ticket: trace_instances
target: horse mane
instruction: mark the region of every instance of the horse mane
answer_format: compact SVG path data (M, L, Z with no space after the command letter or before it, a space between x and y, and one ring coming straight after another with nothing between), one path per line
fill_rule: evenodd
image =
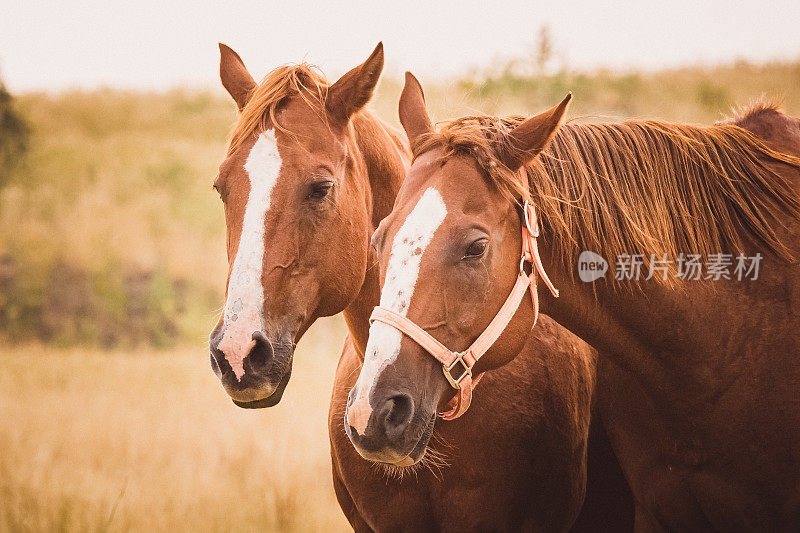
M275 119L276 110L287 97L298 95L310 102L323 106L327 94L328 82L323 73L315 66L305 63L280 66L268 73L263 79L252 91L246 104L239 114L238 119L232 131L227 153L231 155L253 132L266 129L268 120L277 128L283 130Z
M800 217L800 199L789 182L770 167L770 163L782 163L800 170L800 158L770 149L760 138L731 122L706 127L650 121L630 121L613 124L585 124L569 123L562 126L547 149L519 172L513 172L501 162L513 149L507 134L525 117L467 116L441 124L438 132L423 135L413 144L414 157L435 147L444 149L444 159L458 153L474 157L487 178L512 202L529 197L539 211L542 224L562 252L565 264L572 261L579 245L614 259L620 254L643 254L643 263L649 267L650 255L675 260L680 252L704 255L745 250L742 232L786 260L794 260L790 251L778 238L774 226L778 212ZM767 106L748 112L745 116L774 107ZM524 187L521 176L525 172L530 187ZM665 283L674 283L671 275Z
M777 113L781 112L779 104L775 102L765 99L762 97L750 103L749 105L736 107L733 111L733 115L731 119L725 122L740 124L749 120L758 118L764 114L772 112Z

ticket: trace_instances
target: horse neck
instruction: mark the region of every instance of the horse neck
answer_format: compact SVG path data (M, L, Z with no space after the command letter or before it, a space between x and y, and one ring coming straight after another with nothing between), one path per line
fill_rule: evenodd
M773 347L777 339L787 338L780 328L792 328L791 319L777 311L785 305L785 294L794 292L787 282L799 269L777 257L764 246L745 237L748 257L761 253L761 270L758 282L720 281L685 281L674 287L668 287L650 279L635 287L612 283L617 260L605 250L588 247L585 242L569 243L560 238L540 245L545 266L562 294L556 301L543 294L544 311L648 385L650 390L664 389L672 379L674 387L690 387L694 385L708 393L713 393L712 383L719 379L719 390L724 389L724 381L742 366L748 346ZM797 121L783 116L769 118L792 123L770 124L780 142L755 128L751 130L767 142L793 155L800 153L800 134L791 138L788 132L797 131ZM603 255L609 265L604 280L584 284L577 276L577 258L584 249ZM786 215L774 222L778 239L798 253L798 222ZM795 166L774 164L774 168L797 190L800 185L800 173ZM576 180L565 174L572 167L555 165L549 169L555 182L565 184L560 190L569 190L568 185ZM748 309L761 309L762 327L754 328L748 318ZM800 288L796 288L794 301L800 304ZM572 250L562 250L559 246L570 246ZM639 250L624 250L629 254ZM731 250L716 250L722 254Z
M543 311L587 342L614 366L633 376L654 401L667 403L686 402L683 406L672 405L670 412L689 412L697 402L709 402L718 397L753 367L753 353L774 354L786 351L786 345L794 350L790 336L796 317L785 312L786 281L800 274L799 266L788 264L764 249L752 249L763 257L758 281L686 281L673 288L651 281L643 281L638 287L611 283L615 272L615 259L606 257L610 267L603 280L585 284L577 275L577 253L568 263L562 260L560 250L551 248L551 243L543 240L540 245L544 267L560 292L559 299L551 298L547 290L541 291ZM796 294L800 295L800 283L794 282ZM753 318L752 309L759 309L757 320ZM596 252L605 257L602 250Z
M373 230L377 228L378 223L391 212L395 198L404 177L410 156L405 140L402 136L369 113L362 113L353 118L353 123L356 139L366 171L368 198L366 199ZM379 272L374 252L370 246L367 268L361 290L355 299L343 312L350 336L360 359L363 360L369 332L369 317L374 307L378 304L380 291Z

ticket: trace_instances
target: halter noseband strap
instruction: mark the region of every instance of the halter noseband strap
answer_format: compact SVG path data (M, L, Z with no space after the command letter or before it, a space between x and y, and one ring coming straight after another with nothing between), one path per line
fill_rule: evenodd
M486 328L466 351L460 352L453 352L408 318L404 316L379 306L375 307L370 318L370 322L379 321L395 328L413 340L443 364L443 372L448 381L458 392L448 405L450 409L441 415L446 421L457 418L467 411L471 401L472 390L482 376L472 377L472 369L475 364L496 341L508 325L516 312L526 292L530 291L534 310L533 326L537 322L539 310L536 277L537 272L554 297L558 297L558 292L544 270L539 254L537 240L539 233L538 221L534 207L526 200L523 205L522 250L519 273L516 282L504 304ZM524 266L526 262L532 264L530 277L525 271Z

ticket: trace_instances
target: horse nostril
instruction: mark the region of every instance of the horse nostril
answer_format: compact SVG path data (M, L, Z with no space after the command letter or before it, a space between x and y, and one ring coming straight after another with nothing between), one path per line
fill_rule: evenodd
M397 436L403 433L409 424L413 416L413 402L410 396L406 394L397 394L387 399L383 409L382 418L386 435L390 438Z
M249 353L246 358L249 362L252 369L257 372L267 366L269 362L272 358L274 353L272 345L263 333L259 331L257 331L252 334L252 338L255 342L255 344Z

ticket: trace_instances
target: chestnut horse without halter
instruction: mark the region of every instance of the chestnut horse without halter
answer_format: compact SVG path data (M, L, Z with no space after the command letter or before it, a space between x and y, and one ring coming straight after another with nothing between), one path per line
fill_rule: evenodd
M522 526L561 530L576 514L583 485L581 459L573 471L563 461L565 439L570 440L574 457L583 455L587 403L592 386L594 354L587 345L547 318L517 360L485 378L471 413L440 428L445 466L394 471L391 475L357 455L341 426L347 394L359 372L368 334L368 316L378 299L378 279L368 235L391 209L405 171L407 150L398 135L361 107L369 100L382 68L383 54L380 44L370 58L329 87L318 73L305 65L278 68L257 85L236 53L221 44L221 79L241 110L228 154L215 184L225 202L230 270L225 313L210 337L212 365L235 402L245 407L264 407L276 404L288 380L292 347L317 317L343 311L350 332L338 368L331 406L330 433L336 494L348 519L358 531L413 527L430 530L479 526L506 529ZM597 501L581 514L581 523L625 526L629 504L627 489L601 430L593 424L592 450L599 459L590 463L607 470L590 481L589 501ZM507 408L506 393L519 395L519 412ZM243 241L262 255L239 251ZM526 371L533 363L541 370L538 374ZM509 432L508 438L496 441L495 434ZM246 328L230 327L244 318Z
M391 201L405 170L405 142L362 108L371 97L383 66L383 48L379 45L369 59L329 86L321 74L307 65L279 67L257 85L236 53L221 44L221 79L241 110L228 151L215 184L225 205L229 265L226 301L220 321L210 335L211 364L228 393L238 406L254 408L277 404L290 377L294 345L317 318L345 310L350 323L353 311L368 306L377 290L365 276L370 254L368 240L378 219L391 208ZM384 196L373 195L373 190L385 191Z
M636 500L636 530L800 531L800 365L796 364L800 342L800 267L797 262L800 206L800 122L764 105L733 121L705 128L640 120L619 124L562 126L542 155L542 135L531 135L529 118L463 117L433 131L418 83L408 77L400 112L415 158L400 197L437 196L443 215L428 222L429 241L407 316L450 348L463 349L485 328L510 290L519 268L520 220L515 207L528 198L539 210L544 239L540 244L544 267L562 293L557 300L544 296L545 311L601 351L598 366L599 409ZM763 256L757 280L712 275L705 281L676 280L674 263L648 280L578 282L572 272L582 249L598 253L611 261L641 253L645 268L663 258L678 261L680 254ZM403 340L401 351L385 364L372 394L381 398L398 389L410 391L421 403L436 404L453 393L433 358L408 338ZM532 319L532 307L523 303L505 331L512 344ZM379 239L397 232L404 220L393 213L379 228ZM503 362L491 350L477 363L487 369ZM484 293L493 294L490 306L484 302ZM389 249L384 249L380 262L385 265Z

